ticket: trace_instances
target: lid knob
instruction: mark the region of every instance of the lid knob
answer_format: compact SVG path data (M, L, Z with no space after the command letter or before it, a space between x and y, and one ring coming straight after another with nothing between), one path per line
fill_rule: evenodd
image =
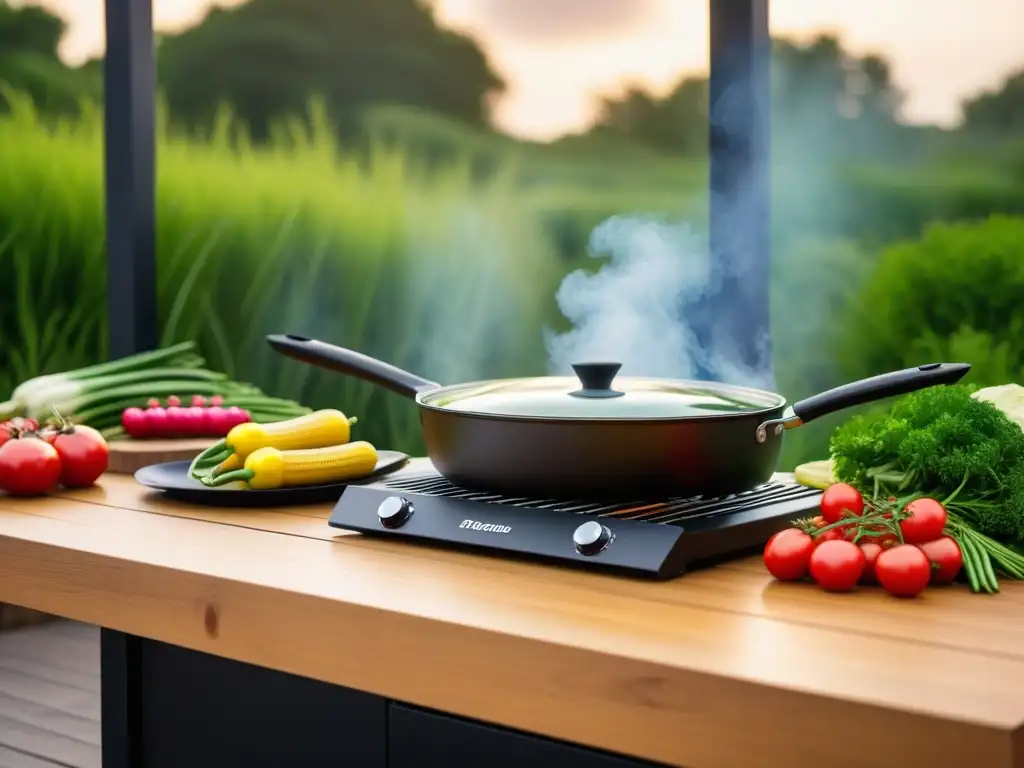
M596 398L609 398L621 396L625 393L611 389L611 385L622 364L618 362L590 362L571 364L582 386L581 389L570 393L573 397Z

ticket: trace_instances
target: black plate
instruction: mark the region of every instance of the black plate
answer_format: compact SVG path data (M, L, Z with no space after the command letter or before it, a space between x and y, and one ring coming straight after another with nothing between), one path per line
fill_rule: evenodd
M357 481L324 485L263 490L253 490L234 484L211 489L189 476L188 471L191 462L187 460L151 465L138 470L134 477L141 485L163 492L170 498L181 501L212 506L281 506L329 502L337 502L347 485L366 483L404 466L410 458L407 454L394 451L378 451L378 460L373 473L367 477Z

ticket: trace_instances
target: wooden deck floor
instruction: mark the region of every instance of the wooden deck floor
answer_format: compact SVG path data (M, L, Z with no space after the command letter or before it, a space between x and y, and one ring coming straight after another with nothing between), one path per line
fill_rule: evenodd
M99 768L101 761L100 738L100 666L99 629L67 621L57 621L26 628L0 632L0 768Z

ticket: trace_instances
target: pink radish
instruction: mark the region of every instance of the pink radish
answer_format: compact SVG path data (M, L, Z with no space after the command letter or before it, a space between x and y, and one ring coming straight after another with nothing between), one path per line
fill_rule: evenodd
M207 425L207 409L198 405L194 405L182 409L182 419L184 427L184 434L192 436L203 436L209 434L209 429Z
M129 436L138 438L147 436L149 425L147 421L145 412L141 408L132 407L124 410L122 416L122 427Z
M242 409L236 406L232 406L226 409L226 416L229 423L232 427L245 422L249 421L249 414Z
M212 406L206 409L207 426L209 430L209 434L213 436L224 437L229 432L233 425L227 410L219 406Z
M154 436L163 437L167 435L169 427L167 411L162 407L148 408L144 413L147 425L146 434L150 436Z
M187 410L177 405L170 405L165 409L166 415L166 434L171 435L178 435L183 434L187 431L189 420Z

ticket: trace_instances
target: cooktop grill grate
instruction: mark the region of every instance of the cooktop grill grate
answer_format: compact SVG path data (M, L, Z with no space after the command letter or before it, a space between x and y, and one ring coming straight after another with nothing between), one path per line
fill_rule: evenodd
M769 483L739 494L714 498L681 498L662 500L638 499L609 502L563 499L548 499L517 497L466 489L456 485L434 472L427 472L416 475L404 475L386 479L379 484L391 489L434 497L458 499L501 506L548 510L569 514L639 521L671 525L800 501L818 496L821 491L793 484Z

